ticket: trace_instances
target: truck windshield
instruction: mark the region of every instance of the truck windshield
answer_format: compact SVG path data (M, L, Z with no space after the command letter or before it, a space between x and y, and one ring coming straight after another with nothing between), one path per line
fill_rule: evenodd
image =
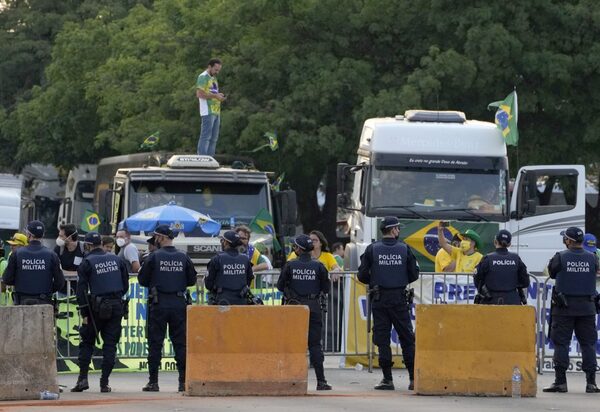
M268 194L266 184L254 184L215 182L184 182L172 181L166 182L140 181L131 183L128 216L145 209L166 204L172 200L178 205L195 210L208 215L213 219L221 223L223 228L228 228L232 224L249 224L262 208L268 209Z
M75 191L75 201L73 202L72 221L75 222L81 222L85 215L86 211L94 211L93 205L94 187L95 181L81 181L77 183Z
M417 170L375 166L371 170L368 188L367 214L378 216L389 214L410 218L419 218L481 220L506 221L507 208L506 170L459 170L437 169Z

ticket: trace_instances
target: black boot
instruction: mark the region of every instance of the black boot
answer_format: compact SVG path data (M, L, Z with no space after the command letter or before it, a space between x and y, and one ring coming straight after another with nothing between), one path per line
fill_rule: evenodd
M71 392L82 392L85 390L89 389L89 385L87 377L82 377L80 376L77 381L76 385L71 389Z
M147 385L142 388L142 391L149 392L159 392L159 386L157 382L153 382L151 381L147 383Z
M593 372L586 372L586 393L600 393L600 388L597 387L596 382L595 371Z
M568 392L568 390L567 383L556 383L555 381L552 385L543 389L543 392L560 393L564 393Z
M178 392L185 392L186 388L185 390L185 382L179 382L178 387Z
M379 384L374 387L374 389L379 390L394 390L395 388L392 379L389 379L383 378Z
M107 384L101 384L100 387L100 391L103 393L108 393L112 391L111 387Z
M316 390L320 391L323 390L331 390L332 388L332 386L328 384L326 380L318 380L317 383Z

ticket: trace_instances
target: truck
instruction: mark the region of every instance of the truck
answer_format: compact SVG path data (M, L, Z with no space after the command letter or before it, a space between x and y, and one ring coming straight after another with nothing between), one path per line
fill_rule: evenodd
M63 224L72 223L79 227L81 235L86 232L85 227L82 223L87 211L94 212L94 205L93 205L97 166L93 164L81 164L70 170L68 174L65 186L65 194L61 202L58 213L57 227Z
M450 221L451 225L446 230L446 238L473 228L484 241L483 254L493 249L493 238L498 229L508 229L513 235L511 250L519 254L531 273L540 275L555 252L564 248L560 232L570 226L585 227L586 191L585 167L581 165L546 165L521 167L516 174L513 189L509 191L509 168L506 145L500 130L494 123L466 119L463 112L411 110L395 117L367 119L362 129L355 164L338 163L338 207L347 217L347 233L350 239L345 251L345 267L356 271L360 256L371 242L380 238L379 224L383 216L394 215L402 220L401 237L413 250L423 271L433 271L435 255L438 249L437 228L439 220Z
M0 239L9 239L20 227L21 198L22 184L22 176L16 175L1 173L0 176Z
M100 232L104 234L114 234L126 218L140 211L171 202L206 214L221 224L221 234L240 224L250 224L263 208L273 217L277 235L291 236L295 230L296 216L295 191L271 192L269 173L257 170L250 164L240 161L233 161L231 166L222 165L212 156L156 154L118 156L101 160L98 166L94 200L95 210L99 213L101 224ZM187 252L193 262L199 269L204 269L210 258L221 250L218 237L208 237L199 229L190 233L181 233L174 239L174 246ZM275 261L281 260L281 254L274 255L274 233L256 233L252 235L252 242L261 242L267 247ZM132 241L141 250L145 250L148 233L132 234ZM125 162L132 166L119 166L111 177L111 170Z
M28 164L21 170L21 174L23 181L23 185L21 195L21 212L20 216L21 226L23 229L29 221L38 220L44 223L45 227L45 233L42 241L45 246L50 247L54 247L56 238L58 234L57 222L59 209L65 192L65 184L57 168L52 165L44 164Z

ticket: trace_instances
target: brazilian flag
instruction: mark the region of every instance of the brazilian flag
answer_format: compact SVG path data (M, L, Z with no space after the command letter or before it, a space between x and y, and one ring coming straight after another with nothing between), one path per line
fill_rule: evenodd
M82 231L88 232L95 231L99 227L100 223L99 215L95 212L87 210L81 223L81 227Z
M268 138L269 142L268 144L269 148L273 151L276 151L278 148L278 140L277 135L273 132L267 132L263 135Z
M511 93L502 101L493 102L488 105L488 110L495 108L497 109L495 116L495 123L501 131L507 145L512 145L517 146L518 144L519 137L517 125L518 119L518 103L517 94L516 90Z
M161 132L157 131L145 139L143 143L140 145L140 149L152 149L156 146L158 145L160 138L160 133Z
M253 219L249 224L249 228L253 231L257 233L270 234L273 236L273 246L275 251L281 250L281 246L277 240L274 226L273 219L267 209L262 208Z

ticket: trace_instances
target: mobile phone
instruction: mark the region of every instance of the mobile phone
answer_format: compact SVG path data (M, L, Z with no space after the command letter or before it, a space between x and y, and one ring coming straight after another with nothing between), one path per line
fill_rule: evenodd
M441 227L448 227L450 226L450 222L446 221L441 221L440 224Z

